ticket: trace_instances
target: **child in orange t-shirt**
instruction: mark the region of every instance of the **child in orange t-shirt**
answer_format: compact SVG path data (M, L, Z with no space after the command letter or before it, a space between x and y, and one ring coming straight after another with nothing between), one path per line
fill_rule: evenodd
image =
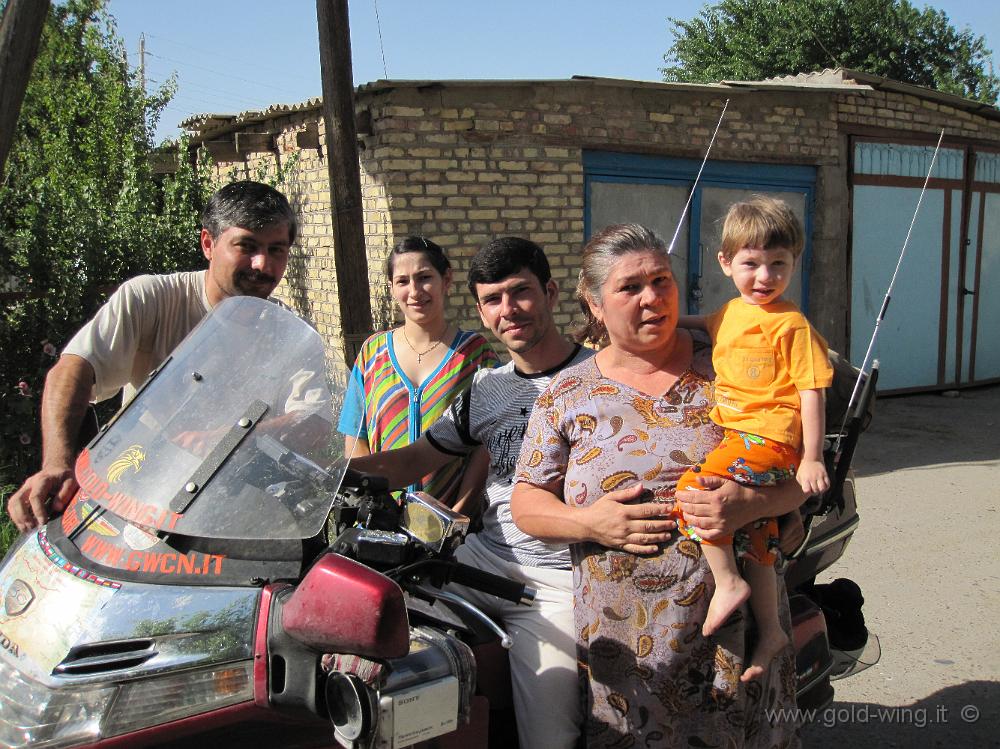
M808 494L820 493L830 487L822 456L825 422L823 389L833 382L826 343L795 305L782 299L804 244L802 227L785 202L755 195L752 199L731 206L725 219L718 258L724 273L732 279L740 295L706 318L688 318L687 324L706 328L713 339L716 403L710 418L726 430L721 444L681 478L676 489L701 489L697 476L713 475L754 486L769 486L795 477ZM711 542L699 538L681 518L678 525L685 534L699 541L717 584L702 631L707 636L715 632L748 597L758 628L758 642L741 680L746 681L763 675L773 657L789 643L779 623L774 550L777 545L777 523L767 517L748 528L749 548L739 550L747 561L744 581L737 566L731 536Z

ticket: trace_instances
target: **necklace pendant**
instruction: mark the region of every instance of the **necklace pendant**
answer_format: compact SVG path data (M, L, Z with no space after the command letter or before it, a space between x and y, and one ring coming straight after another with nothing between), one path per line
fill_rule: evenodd
M417 359L418 365L422 362L422 355L418 353L417 355Z

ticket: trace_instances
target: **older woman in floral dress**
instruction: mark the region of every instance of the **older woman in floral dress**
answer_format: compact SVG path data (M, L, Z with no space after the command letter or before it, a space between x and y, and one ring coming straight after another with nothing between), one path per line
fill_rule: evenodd
M597 233L584 250L578 294L589 320L582 337L608 343L595 357L561 371L538 401L524 440L512 504L514 520L521 529L544 540L571 542L575 587L575 623L587 715L587 747L786 747L799 745L797 727L788 717L771 712L795 706L795 670L792 649L778 656L764 681L744 684L739 679L746 657L747 617L741 612L710 638L700 633L715 582L696 542L674 536L663 544L662 523L649 523L650 533L630 533L611 548L602 524L609 497L621 501L651 495L664 503L664 515L672 512L676 480L718 443L722 433L710 420L713 375L709 343L678 327L678 295L665 245L654 233L638 225L615 225ZM743 503L738 523L791 510L803 500L795 486L753 490L755 504ZM790 629L783 584L780 591L784 627ZM747 506L758 514L747 518Z

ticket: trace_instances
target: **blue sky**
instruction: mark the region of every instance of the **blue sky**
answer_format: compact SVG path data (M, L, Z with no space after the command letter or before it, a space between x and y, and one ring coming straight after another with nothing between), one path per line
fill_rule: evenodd
M705 4L694 0L600 0L507 0L497 3L472 0L352 0L350 9L354 80L358 84L386 77L402 79L564 79L576 74L659 81L664 54L673 41L668 16L685 19L695 16ZM134 65L141 33L145 35L147 79L158 83L176 71L180 85L176 98L165 111L157 140L178 134L177 123L195 113L231 113L304 100L321 94L315 0L169 0L111 0L109 5ZM932 5L943 9L957 28L968 27L985 37L1000 67L1000 4L994 0L940 0ZM376 3L381 26L381 47L376 19Z

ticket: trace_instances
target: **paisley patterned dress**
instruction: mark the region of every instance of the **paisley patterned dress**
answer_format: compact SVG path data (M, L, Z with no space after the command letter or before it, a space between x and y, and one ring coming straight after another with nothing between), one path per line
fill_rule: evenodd
M636 556L590 543L573 544L577 647L587 723L585 730L587 747L799 747L798 726L787 719L768 720L767 712L794 708L796 678L792 648L776 658L764 680L745 685L739 681L748 653L746 608L711 638L702 637L701 628L714 587L713 577L696 541L676 536L655 555ZM538 400L523 443L517 479L541 486L562 483L564 502L584 507L608 492L641 481L656 499L672 507L675 483L685 470L703 458L719 441L723 432L708 419L712 404L710 348L696 342L692 367L663 395L655 397L602 376L595 357L562 371ZM779 583L782 623L791 631L783 581Z

